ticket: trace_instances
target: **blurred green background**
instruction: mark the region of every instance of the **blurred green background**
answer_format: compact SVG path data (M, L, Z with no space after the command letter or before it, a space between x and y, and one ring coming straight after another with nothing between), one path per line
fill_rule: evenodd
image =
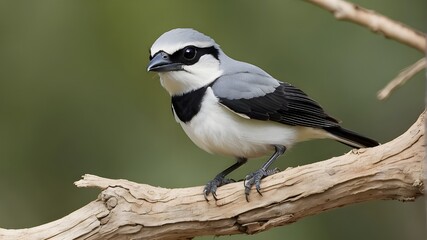
M203 185L220 171L231 164L234 160L208 154L197 148L185 135L172 116L169 96L160 86L157 75L146 72L149 46L164 32L177 27L194 28L214 38L229 56L258 65L280 80L287 81L303 89L326 108L330 114L342 120L344 126L386 143L403 132L416 120L424 107L424 85L423 74L419 74L385 101L376 100L376 93L404 68L422 57L416 50L386 39L354 24L336 21L331 14L303 1L126 1L78 1L48 0L36 1L2 0L0 4L0 187L2 191L0 202L0 228L23 228L39 225L62 217L95 199L100 191L91 189L77 189L72 183L86 173L112 178L125 178L133 181L170 188ZM241 235L225 237L221 239L397 239L426 239L423 200L413 202L381 201L358 204L303 219L293 224L252 236ZM400 0L364 1L353 1L424 31L427 25L426 18L427 0L404 1ZM345 153L351 149L331 141L314 141L297 145L275 164L281 169L305 164ZM238 180L264 163L263 159L252 161L231 175ZM198 239L213 239L211 236Z

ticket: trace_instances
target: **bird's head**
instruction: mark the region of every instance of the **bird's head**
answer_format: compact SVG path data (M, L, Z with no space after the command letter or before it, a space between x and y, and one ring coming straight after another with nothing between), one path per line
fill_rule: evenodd
M220 63L220 59L223 54L218 45L213 39L193 29L174 29L163 34L155 41L150 50L150 61L146 70L159 73L162 86L173 96L183 94L207 85L212 82L221 75Z

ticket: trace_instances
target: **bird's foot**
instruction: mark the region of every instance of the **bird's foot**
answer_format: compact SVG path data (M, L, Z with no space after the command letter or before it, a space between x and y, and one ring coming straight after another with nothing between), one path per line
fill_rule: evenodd
M246 176L244 181L245 193L246 200L249 202L248 198L250 193L251 188L255 185L257 192L262 196L260 185L261 181L261 179L279 172L279 169L275 168L276 169L266 170L262 169L260 169Z
M213 194L212 195L216 201L217 199L216 191L218 187L231 183L236 182L235 180L226 178L223 176L217 175L214 179L210 181L206 184L204 189L203 192L205 198L208 202L208 198L207 198L209 194Z

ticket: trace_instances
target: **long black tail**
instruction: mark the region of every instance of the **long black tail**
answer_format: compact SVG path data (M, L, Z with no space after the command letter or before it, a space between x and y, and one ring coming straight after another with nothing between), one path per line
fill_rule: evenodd
M336 139L338 141L351 147L357 148L372 147L378 146L379 144L378 142L372 139L363 136L355 132L345 129L341 127L337 126L338 127L327 127L323 129L333 135Z

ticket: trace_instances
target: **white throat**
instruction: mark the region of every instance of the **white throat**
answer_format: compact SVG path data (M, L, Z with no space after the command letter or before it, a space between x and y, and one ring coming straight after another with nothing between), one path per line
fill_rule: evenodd
M200 58L198 62L192 65L183 67L183 70L179 71L165 72L159 73L161 84L169 93L171 96L180 95L198 89L207 85L211 83L221 76L223 72L220 68L220 62L211 55L205 55Z

